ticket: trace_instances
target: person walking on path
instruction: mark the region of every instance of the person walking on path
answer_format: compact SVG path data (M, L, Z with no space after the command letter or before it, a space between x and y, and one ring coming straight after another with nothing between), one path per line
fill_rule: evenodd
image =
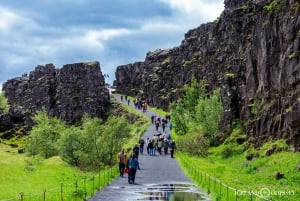
M139 154L140 150L140 148L139 144L136 144L133 149L133 153L134 153L136 158L138 159Z
M139 149L141 154L143 154L143 153L145 142L143 138L141 138L140 142L139 140L140 148Z
M119 173L122 178L124 174L125 165L127 161L127 156L124 152L124 149L122 149L120 153L117 154L117 161L119 165Z
M128 183L131 184L135 183L135 177L137 169L140 170L138 159L137 159L135 154L132 154L132 156L129 162L129 170L128 179Z
M172 140L171 143L170 147L171 151L170 149L171 154L171 158L174 158L174 152L176 148L176 144L174 140Z

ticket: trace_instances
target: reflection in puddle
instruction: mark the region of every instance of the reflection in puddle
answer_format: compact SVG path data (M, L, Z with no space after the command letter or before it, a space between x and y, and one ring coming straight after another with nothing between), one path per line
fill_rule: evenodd
M189 184L165 184L161 185L156 185L148 186L147 188L143 189L143 192L136 192L142 195L138 200L142 201L143 200L151 200L172 201L201 201L206 200L204 201L210 200L207 196L206 194L200 192L196 186Z

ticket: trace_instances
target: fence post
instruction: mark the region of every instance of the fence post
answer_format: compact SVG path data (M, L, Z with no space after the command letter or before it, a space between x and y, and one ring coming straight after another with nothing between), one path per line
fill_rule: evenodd
M95 177L94 176L92 177L93 181L93 189L92 193L94 194L95 186Z
M222 189L221 191L222 187L222 182L220 180L220 197L222 197L222 194L221 196L222 193Z
M227 193L227 201L228 201L229 195L229 191L228 193L229 189L227 185L226 187Z
M25 200L24 199L24 193L22 192L21 191L20 196L21 201Z
M210 192L210 178L211 180L210 176L208 176L209 179L208 184L208 189Z
M43 193L43 201L46 201L46 188Z
M101 179L100 170L99 168L99 173L98 177L99 181L98 179L99 188L100 190L101 184Z
M218 179L214 178L214 189L216 189L216 180Z
M61 183L61 201L63 201L63 183Z
M78 184L76 180L75 182L75 201L77 200L78 188Z
M235 189L235 199L236 197L235 201L237 201L237 189Z
M84 179L84 193L85 199L86 201L87 192L86 183L86 179Z

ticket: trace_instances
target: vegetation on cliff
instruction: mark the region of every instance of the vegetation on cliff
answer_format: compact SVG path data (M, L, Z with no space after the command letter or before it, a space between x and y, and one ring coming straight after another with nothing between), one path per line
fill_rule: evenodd
M191 86L185 86L184 95L177 101L171 104L171 118L175 128L171 135L176 139L180 153L178 153L178 159L185 170L198 185L212 195L214 200L247 200L263 200L263 198L275 200L299 200L300 193L298 188L299 172L300 168L299 153L295 153L291 152L292 148L288 145L284 139L276 140L272 140L263 144L260 148L254 147L250 140L244 132L241 122L237 119L232 123L230 135L222 143L217 146L208 146L215 145L213 139L217 138L221 132L218 128L223 110L217 89L213 94L208 94L205 89L205 83L202 81L198 82L193 78Z
M0 94L0 111L4 112L8 112L9 108L9 106L7 100L3 91L1 91Z
M179 99L171 104L171 110L170 110L172 121L174 125L174 129L177 134L183 136L178 145L181 150L191 153L195 155L206 156L207 154L207 150L209 145L215 145L215 140L219 133L220 133L219 126L220 121L223 110L220 95L220 90L218 89L214 90L212 94L209 94L205 87L206 86L204 81L197 81L196 78L193 78L191 84L184 87L184 95Z

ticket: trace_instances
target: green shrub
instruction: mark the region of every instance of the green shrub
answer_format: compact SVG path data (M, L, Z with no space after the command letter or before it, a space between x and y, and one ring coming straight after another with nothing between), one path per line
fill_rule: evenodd
M60 135L61 131L65 129L65 125L60 121L56 118L52 118L48 116L44 108L43 110L37 113L34 117L35 124L30 132L29 136L26 140L26 151L31 155L41 155L45 158L48 158L58 154L57 143L57 142L60 137Z
M223 145L222 149L220 153L222 158L228 158L233 156L234 155L240 154L244 152L245 148L243 145L239 145L236 143L232 143L224 145Z
M67 126L56 118L49 117L44 109L34 117L35 124L30 132L26 142L26 152L33 156L38 155L42 155L45 159L56 155L60 155L62 159L72 165L80 167L82 169L89 170L93 170L103 166L110 166L114 164L115 159L115 155L122 147L129 135L131 129L125 117L111 117L105 122L98 118L90 118L85 115L80 126Z
M279 11L281 8L280 1L278 0L272 0L269 4L264 6L264 10L268 12L272 12L271 13Z
M192 135L186 135L182 137L180 137L177 141L177 146L178 150L182 151L182 152L190 154L194 156L206 157L208 153L209 142L208 141L204 136L198 134L194 134Z
M186 85L184 88L184 95L180 99L175 102L171 104L170 110L172 122L174 125L175 132L180 135L184 135L188 133L195 133L195 130L201 130L204 135L209 141L211 145L215 144L215 137L220 133L219 126L220 121L223 110L220 93L220 89L215 89L211 95L206 90L206 86L204 81L197 81L195 77L193 77L190 85Z
M259 152L261 156L269 156L275 153L281 152L283 151L287 151L291 148L290 147L286 142L284 139L280 139L280 140L268 142L263 145L260 149Z
M9 109L9 105L6 97L5 96L4 92L0 92L0 111L2 111L6 113L6 111L7 113Z

